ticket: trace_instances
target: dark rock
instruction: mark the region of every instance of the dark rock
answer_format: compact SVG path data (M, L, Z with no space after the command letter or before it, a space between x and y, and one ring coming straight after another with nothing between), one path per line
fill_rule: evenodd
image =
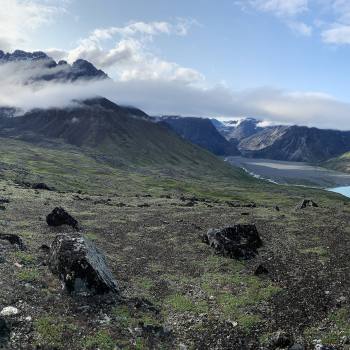
M0 240L5 240L9 242L13 245L17 245L18 246L20 250L26 250L26 247L22 239L18 235L12 234L4 234L0 233Z
M31 185L32 189L41 190L54 191L54 188L53 188L49 186L44 183L35 183Z
M296 207L296 209L304 209L308 207L318 207L318 203L317 205L313 200L309 199L303 199Z
M195 201L190 201L183 204L184 207L191 207L195 206L196 202L195 204Z
M269 343L269 348L271 349L286 348L291 346L294 342L293 337L289 334L283 331L279 331L275 333L274 333Z
M126 205L126 204L121 202L119 203L118 203L114 206L119 207L125 207Z
M2 256L0 254L0 264L2 264L6 262L6 259Z
M337 348L333 346L328 346L320 344L317 344L315 348L315 350L337 350Z
M6 207L2 205L0 205L0 209L1 211L5 211L6 209Z
M147 338L152 337L163 339L168 338L170 335L171 337L171 331L167 329L162 326L153 325L149 325L142 323L140 323L141 328L142 330L143 336Z
M219 229L211 229L204 235L203 240L213 248L220 254L231 258L242 259L249 259L254 257L257 253L257 249L262 246L262 242L255 225L249 224L244 225L240 224Z
M244 216L248 216L251 214L247 212L242 212L241 215Z
M0 317L0 347L5 346L8 341L10 337L11 332L10 327L6 321L3 317Z
M150 205L146 203L142 204L139 204L138 207L142 208L146 207L150 207Z
M50 252L49 265L51 271L58 276L64 283L66 290L70 293L79 293L91 295L100 294L104 294L110 292L118 292L117 284L112 274L106 264L104 256L97 249L94 244L85 238L77 234L73 236L61 235L57 236L51 246Z
M57 227L58 226L64 225L68 225L72 227L77 230L79 230L79 225L77 220L75 219L62 208L60 207L56 207L51 213L47 215L46 220L48 225L51 226Z
M280 208L277 206L275 206L275 210L278 211L280 211Z
M269 274L267 273L269 272L266 267L264 267L261 263L255 270L254 274L257 276L265 274Z
M47 254L50 252L50 247L48 245L44 244L40 246L40 250Z
M8 204L10 202L9 199L0 197L0 204Z
M296 344L292 345L292 346L287 349L289 350L305 350L305 347L303 345L299 344Z

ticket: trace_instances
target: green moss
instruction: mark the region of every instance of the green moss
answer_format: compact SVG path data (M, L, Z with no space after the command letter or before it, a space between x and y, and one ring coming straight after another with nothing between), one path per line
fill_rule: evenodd
M83 343L84 349L91 350L99 349L100 350L114 350L116 345L115 346L115 342L107 330L101 330L96 333L92 335L85 338Z
M73 334L77 331L76 326L68 322L52 316L42 316L35 322L36 342L38 346L44 346L59 349L64 349L67 344L67 339L71 339Z
M32 254L20 251L14 253L14 257L19 261L19 263L26 265L33 265L36 261L36 257Z
M199 313L206 312L208 309L207 303L204 301L194 301L190 299L190 298L180 294L175 294L170 296L164 301L165 303L166 308L170 308L172 311L179 312L188 312Z
M25 282L34 282L39 280L40 274L38 270L34 268L26 268L22 270L18 272L17 271L17 276L20 281Z

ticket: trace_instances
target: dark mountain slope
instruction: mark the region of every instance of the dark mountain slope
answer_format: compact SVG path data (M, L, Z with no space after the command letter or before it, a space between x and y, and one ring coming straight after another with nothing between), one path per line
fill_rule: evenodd
M226 155L238 155L239 152L235 144L228 141L220 134L209 119L190 117L179 117L167 116L161 118L160 123L168 127L181 137L217 155L223 156Z
M119 106L106 99L99 98L86 101L73 107L63 109L35 110L18 117L4 117L0 119L0 136L15 138L40 144L47 144L50 140L67 143L87 150L98 158L109 162L115 166L122 167L137 168L139 172L143 169L154 168L160 169L164 172L190 173L194 175L209 173L224 174L231 176L237 175L237 171L214 156L182 139L162 125L157 124L146 119L141 111Z
M267 158L279 160L317 162L326 160L344 153L350 150L350 131L327 130L296 126L278 126L266 128L254 135L241 141L239 145L239 149L245 156L261 158Z

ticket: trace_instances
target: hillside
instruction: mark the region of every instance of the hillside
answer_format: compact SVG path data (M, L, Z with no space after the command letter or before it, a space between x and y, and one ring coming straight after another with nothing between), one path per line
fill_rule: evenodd
M323 166L330 169L339 171L347 173L350 173L350 152L347 152L338 157L330 159L327 161L322 163L322 167Z
M238 155L239 153L235 143L232 143L226 140L217 130L209 119L192 117L179 117L165 116L160 119L159 123L168 127L181 137L188 141L201 147L219 156Z
M296 126L278 126L266 128L250 137L242 140L238 146L243 155L250 157L265 158L280 160L313 162L318 162L326 160L342 154L350 149L350 132L346 131L330 130L321 129Z

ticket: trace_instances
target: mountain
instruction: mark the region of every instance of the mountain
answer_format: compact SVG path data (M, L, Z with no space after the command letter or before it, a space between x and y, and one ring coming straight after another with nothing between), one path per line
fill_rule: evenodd
M123 168L132 168L141 171L148 169L160 169L164 172L170 171L180 173L213 173L230 175L234 176L235 171L228 165L208 152L182 139L163 125L155 123L143 112L131 107L123 107L103 98L95 98L67 107L59 109L33 110L21 116L13 117L3 116L0 120L0 137L24 140L41 146L59 148L62 143L68 144L78 147L110 164Z
M219 156L238 155L239 153L235 143L232 143L225 139L217 130L209 119L193 117L162 116L159 121L159 123L166 126L172 130L178 135L192 143L197 145Z
M256 119L252 118L245 118L238 120L232 120L220 122L212 118L212 122L217 129L227 140L235 140L240 141L245 138L249 137L264 129L259 126L260 121Z
M249 137L242 140L238 146L243 155L250 157L275 159L280 160L294 161L317 162L324 161L342 154L350 150L350 132L346 131L328 130L298 126L277 126L273 127L268 127Z
M45 53L40 51L34 52L28 52L20 50L16 50L12 53L5 53L0 50L0 64L17 64L19 70L26 70L31 73L29 80L25 83L31 83L41 81L76 81L80 79L104 79L108 78L107 74L101 70L97 69L94 65L87 61L82 59L78 59L70 65L65 61L62 60L57 63Z

